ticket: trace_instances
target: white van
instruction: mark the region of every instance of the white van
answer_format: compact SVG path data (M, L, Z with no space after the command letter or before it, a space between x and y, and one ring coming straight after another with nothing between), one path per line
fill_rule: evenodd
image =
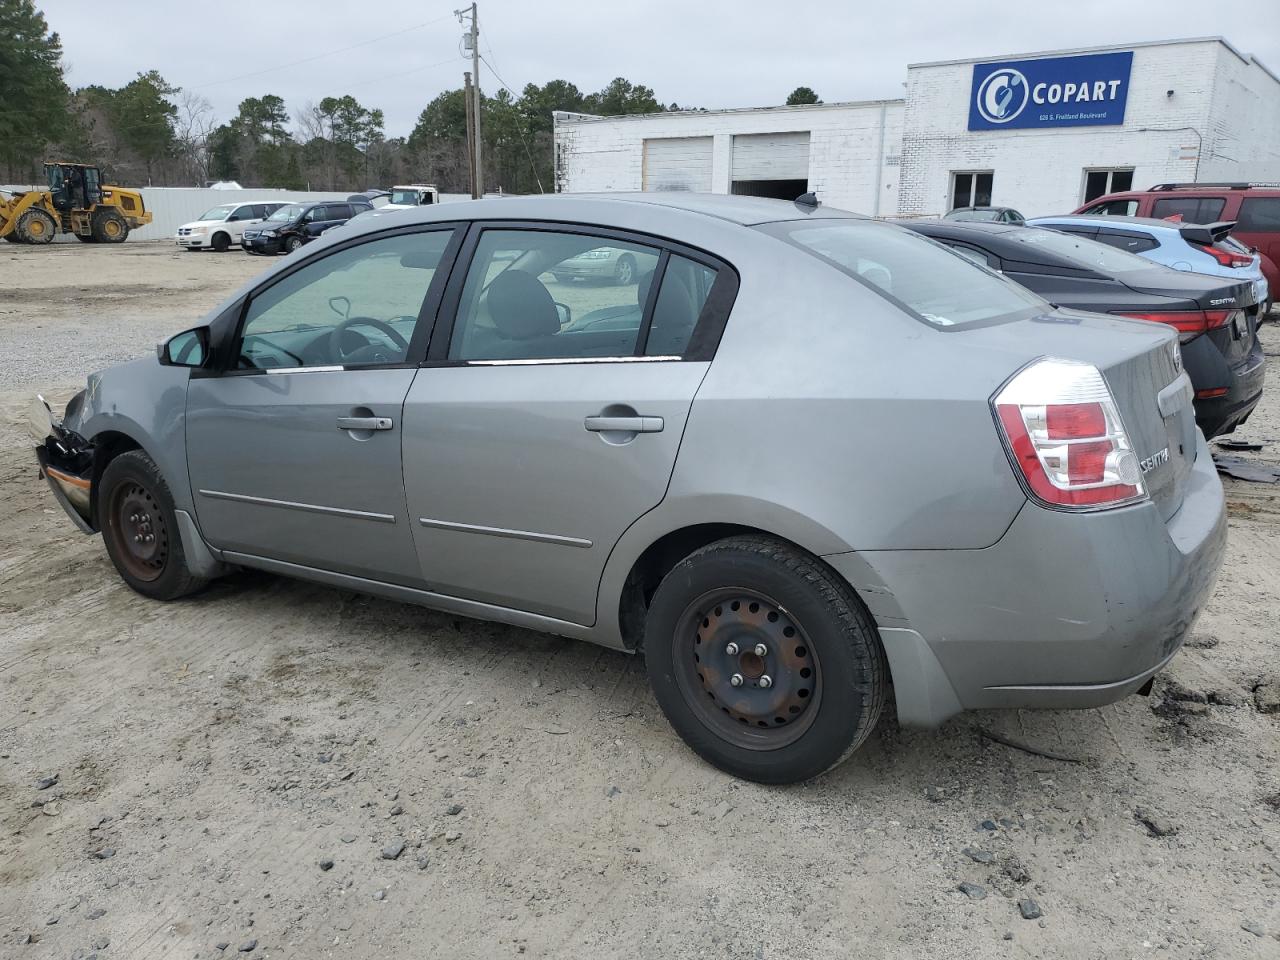
M411 184L393 186L390 193L389 202L380 209L393 208L405 208L439 203L439 192L435 185L429 184Z
M178 228L175 239L178 246L190 250L197 250L207 247L220 252L239 244L243 230L248 226L258 224L276 210L286 205L283 201L245 202L223 204L206 211L198 220L185 224Z

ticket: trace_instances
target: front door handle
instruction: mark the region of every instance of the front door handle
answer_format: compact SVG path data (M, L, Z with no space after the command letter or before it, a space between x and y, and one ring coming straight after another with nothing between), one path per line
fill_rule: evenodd
M354 430L383 431L393 429L393 420L388 417L338 417L337 422L337 428L343 430Z
M584 423L586 430L596 432L654 433L663 431L664 421L662 417L654 416L590 416L585 418Z

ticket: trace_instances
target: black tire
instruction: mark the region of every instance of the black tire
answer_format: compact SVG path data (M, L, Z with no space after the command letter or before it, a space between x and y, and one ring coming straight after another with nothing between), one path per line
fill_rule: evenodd
M283 248L285 253L292 253L304 244L302 240L298 235L292 235L284 239Z
M618 285L628 285L636 281L636 260L629 254L625 254L620 257L615 269L614 281Z
M108 464L97 485L97 514L107 552L121 577L133 590L148 598L168 601L188 595L203 588L208 581L193 575L186 564L172 496L166 482L151 458L142 450L132 450L119 455ZM135 537L152 537L150 541L140 542Z
M43 209L35 208L26 211L19 218L16 225L16 232L24 243L42 245L52 242L57 232L57 224L53 217Z
M708 762L737 777L762 783L783 784L806 780L829 769L853 753L872 732L883 710L888 684L888 668L874 622L852 588L816 558L780 541L761 536L740 536L715 542L686 557L667 574L655 593L646 619L644 649L650 683L662 710L683 741ZM745 651L730 657L726 637L745 646L763 642L764 657Z
M230 248L231 242L229 235L223 231L219 231L213 235L210 242L213 250L220 253L225 252Z
M83 235L78 233L73 235L75 235L77 240L86 243L93 243L97 242L95 238L91 235Z
M94 213L92 221L92 230L95 241L101 243L120 243L125 241L129 233L128 224L120 213L113 209L104 209Z
M25 242L17 235L16 230L14 230L5 235L3 239L8 242L19 244Z

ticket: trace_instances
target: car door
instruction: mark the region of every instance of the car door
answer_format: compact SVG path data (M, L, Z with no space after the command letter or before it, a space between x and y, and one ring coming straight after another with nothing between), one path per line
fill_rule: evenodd
M454 246L452 227L413 228L339 246L275 276L245 299L238 322L216 349L222 369L202 370L189 381L187 405L187 456L198 520L206 540L230 555L273 560L400 584L420 583L419 566L406 514L401 465L401 408L422 357Z
M239 242L246 226L259 223L261 218L257 214L254 205L246 204L238 206L229 216L225 225L228 233L233 242Z
M433 338L429 360L409 391L404 413L405 485L419 559L430 590L585 625L594 623L597 588L608 553L628 526L664 498L689 410L721 332L738 282L731 268L703 254L643 239L582 227L497 224L473 227L446 297L439 338ZM555 279L554 266L590 250L613 259L629 256L637 266L632 281Z

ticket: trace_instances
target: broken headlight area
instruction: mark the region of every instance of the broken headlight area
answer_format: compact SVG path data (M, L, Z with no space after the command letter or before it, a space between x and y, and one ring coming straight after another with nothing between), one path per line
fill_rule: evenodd
M47 480L55 497L75 523L85 532L92 532L91 490L95 451L93 445L75 432L65 427L62 420L54 415L47 401L41 396L37 396L30 409L28 419L28 430L36 444L36 454L41 476ZM83 394L77 394L68 405L68 415L74 414L83 400Z

